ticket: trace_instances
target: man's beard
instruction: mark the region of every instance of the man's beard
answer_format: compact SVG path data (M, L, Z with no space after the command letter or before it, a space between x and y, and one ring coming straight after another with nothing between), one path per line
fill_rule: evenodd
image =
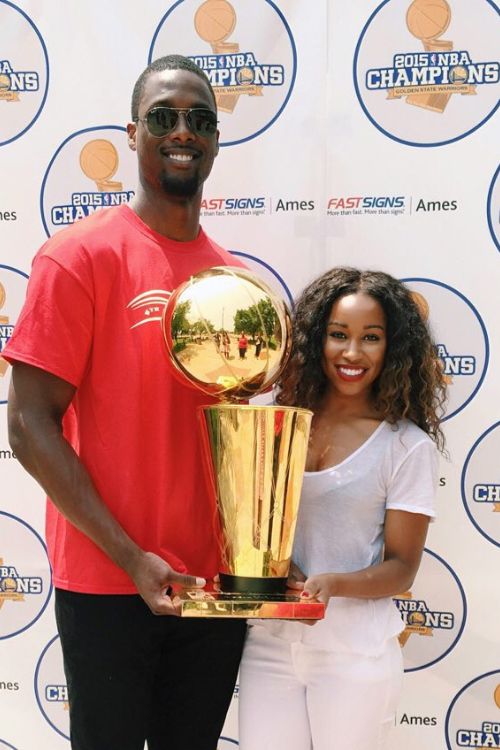
M176 177L163 172L160 176L160 180L161 186L165 194L181 198L191 198L195 196L198 191L200 184L198 174L194 174L189 177Z

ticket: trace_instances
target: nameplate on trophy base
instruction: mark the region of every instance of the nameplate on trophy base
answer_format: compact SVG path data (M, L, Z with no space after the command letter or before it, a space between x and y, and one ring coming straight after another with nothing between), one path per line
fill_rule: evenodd
M212 591L205 589L195 589L180 591L176 597L176 601L181 603L181 617L193 617L261 619L314 620L323 619L325 612L325 604L313 599L305 599L293 594L269 594L239 593Z

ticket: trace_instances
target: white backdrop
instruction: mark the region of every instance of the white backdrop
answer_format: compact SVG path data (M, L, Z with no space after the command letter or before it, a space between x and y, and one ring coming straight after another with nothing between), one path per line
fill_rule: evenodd
M407 672L404 693L390 747L412 750L500 747L500 672L498 567L500 539L500 427L498 402L500 201L498 141L499 9L493 0L360 0L354 4L331 0L200 0L121 2L30 0L0 0L0 342L2 348L13 330L24 296L32 257L45 238L97 206L128 200L135 186L136 164L123 135L133 83L150 59L173 52L195 56L213 78L219 94L222 147L205 190L202 221L206 230L219 242L238 254L286 296L294 296L311 279L336 263L381 269L407 280L429 315L450 384L451 398L445 427L451 459L441 462L438 521L432 525L422 566L414 586L397 600L407 622L403 648ZM69 746L67 698L54 619L48 565L43 542L44 495L11 456L3 417L0 433L0 750L63 750ZM236 692L220 750L237 746ZM10 370L0 358L0 410L4 412Z

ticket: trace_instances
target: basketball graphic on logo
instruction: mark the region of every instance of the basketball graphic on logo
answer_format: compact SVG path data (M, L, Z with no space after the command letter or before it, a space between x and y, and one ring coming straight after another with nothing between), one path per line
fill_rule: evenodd
M238 82L241 84L249 84L253 83L254 78L254 74L251 68L245 67L239 70L237 76Z
M9 90L11 86L11 82L9 76L5 74L0 74L0 90Z
M197 33L203 40L212 44L223 41L229 37L234 30L236 23L236 14L231 4L225 0L207 0L197 9L194 20L194 25Z
M86 176L95 181L99 181L106 180L113 176L117 169L119 161L118 153L115 147L110 141L102 139L97 139L89 142L83 147L80 153L80 167Z
M419 612L415 612L410 614L408 618L408 622L410 625L417 626L425 626L425 616L423 613Z
M1 583L1 591L8 593L15 593L17 590L17 586L16 582L14 578L4 578Z
M410 32L417 38L424 40L429 40L438 38L445 32L449 25L451 18L451 10L446 0L415 0L408 9L406 19L407 25Z
M423 295L419 292L411 291L410 294L419 311L420 315L424 321L427 321L429 317L429 305L427 301Z
M453 83L466 83L468 78L468 72L466 68L462 66L456 66L451 69L450 74L450 81Z
M497 707L500 709L500 683L496 688L494 692L494 701Z

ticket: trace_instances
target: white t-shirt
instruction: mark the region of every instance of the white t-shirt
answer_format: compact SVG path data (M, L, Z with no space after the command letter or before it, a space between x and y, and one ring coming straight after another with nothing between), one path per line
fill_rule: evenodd
M395 426L383 421L368 439L353 453L338 465L316 472L305 472L292 559L307 576L331 572L353 572L379 563L382 559L385 511L390 508L435 517L434 501L437 484L438 456L434 442L412 422L404 420ZM257 621L275 635L290 641L300 641L329 650L359 653L374 656L382 651L385 641L402 631L403 623L392 598L362 599L337 597L330 599L325 618L311 627L302 623L282 621Z

